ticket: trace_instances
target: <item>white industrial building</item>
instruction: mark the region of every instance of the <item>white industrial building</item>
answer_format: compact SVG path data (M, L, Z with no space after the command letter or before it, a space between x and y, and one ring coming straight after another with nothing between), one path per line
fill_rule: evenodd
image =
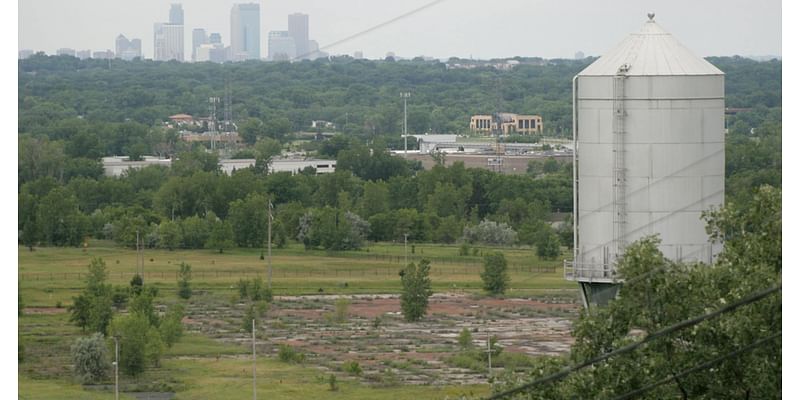
M629 244L647 235L658 235L661 240L660 249L666 257L677 261L710 263L721 247L710 243L700 214L705 210L723 205L724 196L724 73L710 63L692 53L656 23L652 14L639 32L631 35L615 48L580 72L573 80L574 106L574 204L575 236L574 259L565 263L565 277L580 282L585 303L604 303L617 280L616 263Z
M311 159L299 158L280 158L272 160L269 171L270 173L277 172L289 172L294 175L302 171L307 167L311 167L315 169L317 174L335 173L336 164L336 160ZM116 177L120 176L129 169L140 169L145 167L154 165L166 167L170 167L172 160L150 156L144 156L142 161L130 161L128 157L120 156L109 156L102 159L105 176ZM229 175L238 170L254 166L257 160L253 159L224 159L220 161L220 170L224 173Z

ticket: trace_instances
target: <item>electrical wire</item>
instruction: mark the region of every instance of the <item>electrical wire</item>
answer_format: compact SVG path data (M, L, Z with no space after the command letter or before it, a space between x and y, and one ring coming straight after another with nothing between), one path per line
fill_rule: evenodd
M640 341L633 343L575 365L567 367L558 372L550 375L516 387L494 395L488 398L490 400L507 398L511 396L525 391L535 386L546 383L562 379L577 371L613 357L630 352L649 342L672 333L698 324L702 322L732 311L740 307L760 300L772 294L781 290L781 284L758 292L716 310L672 325L650 334Z
M643 387L613 398L613 400L624 400L647 392L657 387L670 382L674 380L690 374L710 367L726 359L735 357L745 352L749 351L765 344L781 336L781 332L780 331L765 338L760 339L754 342L749 345L726 354L686 370Z
M367 29L351 35L319 48L318 51L326 50L354 39L391 24L398 21L431 7L447 0L434 0L419 7L386 21L373 26ZM316 52L309 52L295 57L293 60L300 60Z

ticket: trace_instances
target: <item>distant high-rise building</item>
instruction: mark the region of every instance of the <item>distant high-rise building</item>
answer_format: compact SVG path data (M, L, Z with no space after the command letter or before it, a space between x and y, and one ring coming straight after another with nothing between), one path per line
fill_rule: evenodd
M208 43L208 38L205 29L201 28L195 28L192 32L192 61L197 61L196 53L199 46Z
M260 5L256 3L247 3L243 4L234 4L231 11L231 46L231 60L236 61L255 59L260 59Z
M329 56L328 52L320 51L318 43L314 40L308 40L308 48L307 59L313 60L319 58L325 58Z
M178 3L172 3L169 14L169 23L176 25L184 25L184 14L182 4Z
M575 53L574 58L577 60L581 60L585 58L585 56L583 52L581 51L579 51Z
M293 38L290 36L288 31L270 31L268 38L268 60L273 61L285 61L294 59L296 56L296 46Z
M70 48L60 48L56 51L56 55L60 56L62 55L66 55L74 57L75 55L75 50Z
M184 48L183 25L179 25L162 23L154 23L154 59L157 61L166 61L171 60L184 61Z
M210 44L222 44L222 38L220 33L212 33L209 35L208 42Z
M93 52L92 57L92 58L97 59L113 59L114 57L114 52L110 50L105 50L107 51L97 51Z
M91 58L91 50L80 50L82 51L77 51L76 54L77 57L82 60L89 59Z
M138 57L141 58L141 39L134 39L128 40L124 35L120 34L116 39L115 43L116 47L116 57L125 60L132 60Z
M304 58L308 58L309 48L309 17L307 14L297 13L288 15L288 30L289 34L294 40L296 48L296 57Z
M18 51L18 58L21 59L25 59L33 55L34 53L34 51L30 49L23 49Z
M209 61L211 62L222 63L226 61L227 55L226 56L227 51L225 47L218 43L212 44L209 43L198 46L196 56L196 62L205 62Z
M353 55L354 58L357 59L363 59L363 52L361 51L355 51Z

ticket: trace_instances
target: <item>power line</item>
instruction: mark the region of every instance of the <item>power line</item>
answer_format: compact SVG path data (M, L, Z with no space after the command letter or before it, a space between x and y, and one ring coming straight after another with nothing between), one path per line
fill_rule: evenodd
M491 396L488 400L506 398L516 394L521 393L537 385L551 382L564 378L572 373L615 356L630 352L645 344L658 338L669 334L698 324L704 321L732 311L740 307L760 300L776 292L781 290L781 284L755 293L745 298L725 306L713 312L691 318L662 329L651 334L639 341L585 361L579 364L567 367L556 373L547 376Z
M653 383L638 389L629 392L620 396L613 398L613 400L625 400L644 393L654 388L695 372L708 368L726 359L734 357L763 345L781 336L781 332L780 331L765 338L760 339L754 342L749 345L731 352L727 354L708 361L704 363Z
M367 29L351 35L339 40L319 48L318 51L325 50L347 42L393 23L417 13L444 1L446 0L434 0L424 5L393 18L373 26ZM310 52L297 56L292 60L296 60L304 58L316 52Z

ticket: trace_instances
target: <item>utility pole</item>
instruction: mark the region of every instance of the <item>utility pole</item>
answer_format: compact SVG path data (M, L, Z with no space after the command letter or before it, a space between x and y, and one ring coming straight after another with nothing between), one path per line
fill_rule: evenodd
M411 94L410 92L401 92L400 95L404 102L404 122L403 126L404 146L404 157L407 158L407 149L408 151L407 144L407 100Z
M405 264L407 267L408 263L407 246L407 243L408 233L404 234L404 250Z
M119 350L118 337L113 335L113 337L115 344L115 360L114 364L115 370L115 400L119 400L119 381L118 377L119 361Z
M489 377L491 380L492 372L492 365L491 356L492 352L491 339L490 333L487 328L487 344L488 364Z
M272 227L273 215L272 213L273 209L273 205L269 199L268 202L268 254L267 258L268 272L268 287L271 292L272 286L272 266L271 259Z
M255 330L255 319L252 319L252 340L253 362L253 400L257 400L256 381L256 353Z

